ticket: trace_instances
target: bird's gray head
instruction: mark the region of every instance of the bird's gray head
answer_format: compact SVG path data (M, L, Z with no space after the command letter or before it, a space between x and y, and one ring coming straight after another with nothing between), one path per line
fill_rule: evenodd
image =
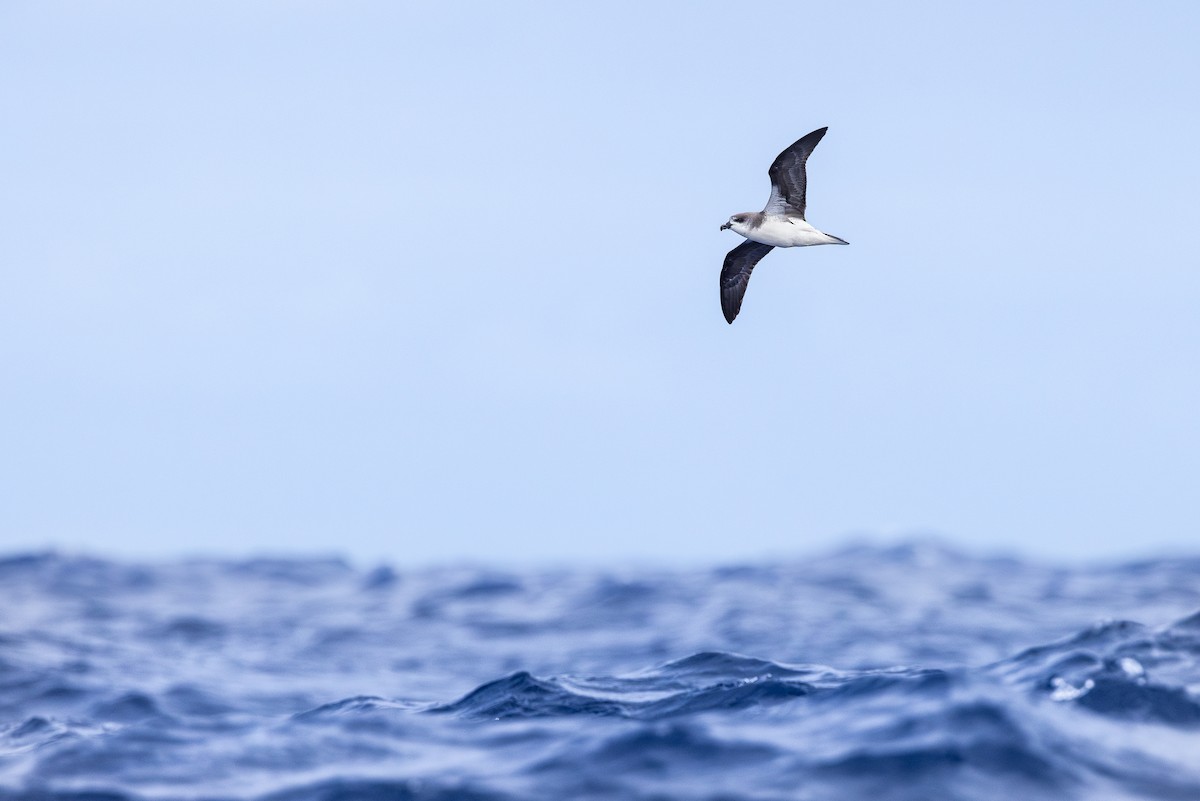
M751 216L748 212L732 215L727 222L719 227L721 231L731 229L737 233L744 236L751 224Z

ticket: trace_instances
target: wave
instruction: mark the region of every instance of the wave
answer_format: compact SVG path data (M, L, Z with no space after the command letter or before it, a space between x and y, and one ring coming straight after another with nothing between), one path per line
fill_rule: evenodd
M144 566L50 553L0 558L6 604L0 622L0 800L127 801L256 801L602 799L809 801L834 798L1058 801L1062 799L1200 799L1200 560L1145 560L1125 565L1061 566L970 556L929 542L891 548L856 547L801 561L695 570L503 571L465 567L359 570L339 560L203 560Z
M259 797L259 801L509 801L513 797L496 792L473 788L469 786L449 784L445 785L418 780L382 781L337 778L277 791Z

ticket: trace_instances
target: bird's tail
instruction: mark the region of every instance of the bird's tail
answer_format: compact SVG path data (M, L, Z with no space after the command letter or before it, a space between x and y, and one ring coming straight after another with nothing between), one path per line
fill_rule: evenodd
M829 234L824 234L832 240L829 244L835 244L848 245L849 243L845 240L839 237Z

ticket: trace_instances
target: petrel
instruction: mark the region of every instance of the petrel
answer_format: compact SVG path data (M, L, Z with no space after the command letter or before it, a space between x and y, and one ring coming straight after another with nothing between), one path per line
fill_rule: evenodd
M725 318L731 325L739 312L751 273L756 264L774 247L790 247L832 244L849 244L845 240L819 231L805 220L806 192L806 161L826 132L826 126L806 135L781 152L769 168L771 194L763 211L734 214L720 229L731 229L747 240L730 251L725 258L720 277L721 303Z

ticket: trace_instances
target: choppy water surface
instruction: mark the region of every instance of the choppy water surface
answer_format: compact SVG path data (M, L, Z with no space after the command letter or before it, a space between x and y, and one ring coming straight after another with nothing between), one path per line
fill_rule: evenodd
M0 562L0 799L262 799L266 801L580 799L1200 799L1200 558L1072 568L964 556L933 544L852 549L817 558L689 571L617 570L356 569L337 561L197 561L152 566L50 555L14 556Z

